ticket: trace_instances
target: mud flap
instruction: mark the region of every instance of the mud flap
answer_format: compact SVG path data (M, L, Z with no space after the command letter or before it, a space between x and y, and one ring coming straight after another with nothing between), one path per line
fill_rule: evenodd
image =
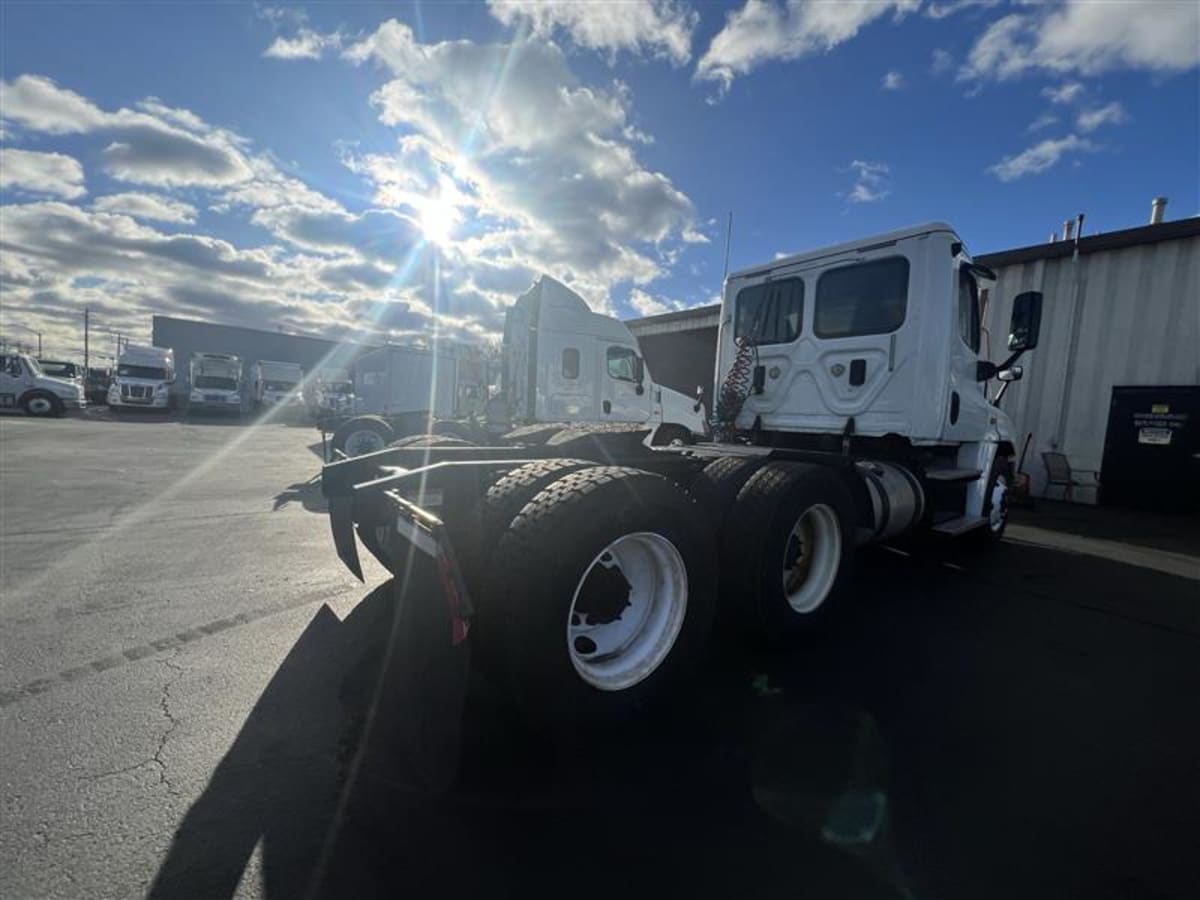
M438 532L407 522L401 515L398 528L388 535L388 555L396 562L392 587L396 611L372 717L371 758L364 760L372 776L402 790L419 793L439 793L451 787L456 777L470 662L469 627L469 602L448 541ZM415 532L409 533L402 526L409 525Z
M328 499L329 516L332 535L338 556L348 568L360 581L364 581L363 573L358 555L355 537L353 516L354 500L352 496L335 496Z

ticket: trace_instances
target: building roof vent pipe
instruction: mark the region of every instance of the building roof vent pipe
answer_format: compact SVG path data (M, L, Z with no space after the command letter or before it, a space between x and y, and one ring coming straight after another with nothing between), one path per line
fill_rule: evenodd
M1153 199L1151 209L1150 224L1154 225L1162 223L1164 218L1165 210L1168 200L1166 196L1158 196Z
M1074 233L1074 228L1075 224L1074 220L1064 220L1062 228L1062 238L1064 241L1068 241L1072 240Z

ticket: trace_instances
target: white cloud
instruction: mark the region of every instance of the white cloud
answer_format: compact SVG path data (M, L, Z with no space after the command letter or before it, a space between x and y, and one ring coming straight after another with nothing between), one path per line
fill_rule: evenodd
M277 36L263 53L264 57L287 60L308 59L319 59L326 50L335 50L341 47L343 38L340 32L322 34L307 28L301 28L293 37Z
M896 91L901 89L905 83L904 78L901 72L894 70L886 72L881 83L883 89L891 91Z
M856 174L856 181L846 199L853 203L864 203L877 202L885 198L891 193L888 183L891 168L884 163L853 160L848 168Z
M196 209L190 204L161 195L146 193L127 192L98 197L92 206L98 211L123 214L139 219L181 224L193 224L196 219Z
M1120 103L1114 101L1102 107L1081 111L1077 119L1077 128L1086 133L1091 132L1104 125L1111 124L1122 124L1128 120L1128 115Z
M406 25L391 20L344 54L354 62L372 60L385 66L394 77L371 97L381 121L402 133L395 154L348 155L347 163L375 186L375 203L403 211L416 221L449 224L441 244L451 263L462 268L464 281L498 303L514 282L527 283L541 270L556 276L602 308L609 308L609 289L621 282L644 284L663 274L663 261L671 258L662 245L697 240L692 203L663 174L649 170L638 161L628 127L630 95L619 83L609 90L579 84L556 45L535 39L504 46L462 41L420 44ZM452 223L469 218L474 224L472 235L458 234Z
M1089 0L1070 0L1063 4L1039 6L1032 12L1008 14L992 23L976 42L959 76L965 79L1009 79L1033 70L1090 75L1121 69L1173 72L1185 71L1200 64L1200 4L1183 0L1141 0L1137 3L1093 2Z
M624 2L579 2L575 0L488 0L488 7L494 17L505 25L527 28L537 37L550 37L557 31L564 31L577 46L615 54L621 50L636 54L646 53L666 57L677 65L688 63L691 55L691 38L699 16L685 4L671 0L628 0Z
M954 64L954 60L952 54L945 50L940 48L935 48L932 52L930 69L935 74L940 74L950 70Z
M1072 134L1059 139L1047 139L1014 156L1006 157L987 170L1003 181L1009 182L1045 171L1057 164L1064 155L1075 152L1096 150L1096 146L1089 140Z
M1058 123L1059 119L1056 115L1049 113L1044 113L1036 118L1028 127L1028 131L1032 133Z
M855 37L862 27L890 13L899 18L919 8L920 0L851 0L847 2L808 2L793 0L781 5L771 0L748 0L742 8L729 14L723 27L697 64L696 79L717 82L722 91L727 90L736 76L745 74L763 63L774 60L791 60L829 50Z
M214 187L243 181L252 174L233 134L209 127L192 113L169 109L151 98L143 103L141 110L122 109L107 113L78 94L42 76L21 75L11 83L0 82L4 119L32 131L54 134L109 132L116 139L104 150L105 168L114 177L126 181L163 186L201 185Z
M1 148L0 153L0 188L40 194L50 194L68 199L74 199L85 194L83 169L80 163L72 157L61 153L50 153L8 148Z
M628 300L629 306L641 316L651 316L663 314L676 310L679 306L661 298L655 297L635 287L631 292Z
M931 2L924 8L925 15L932 19L939 20L972 8L985 9L997 6L1001 0L943 0L943 2Z
M3 119L37 132L52 134L84 133L100 127L105 120L105 114L97 107L75 92L60 88L50 79L38 76L21 75L11 83L0 80L0 115Z
M1084 85L1079 82L1069 82L1061 85L1043 88L1040 93L1054 104L1062 105L1074 103L1085 91Z

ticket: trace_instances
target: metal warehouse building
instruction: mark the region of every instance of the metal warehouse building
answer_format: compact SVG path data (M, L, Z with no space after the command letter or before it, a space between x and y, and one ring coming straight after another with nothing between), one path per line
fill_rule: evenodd
M1026 290L1042 291L1044 298L1040 345L1022 361L1026 377L1009 388L1002 405L1013 418L1020 440L1029 444L1023 468L1032 478L1034 494L1044 494L1048 482L1043 453L1062 452L1086 489L1075 488L1072 499L1092 503L1098 498L1093 479L1083 471L1106 468L1105 493L1113 481L1124 444L1162 440L1176 442L1168 457L1179 469L1175 476L1199 483L1200 420L1200 218L1191 218L981 255L975 260L995 270L999 280L989 289L983 316L992 361L1003 360L1013 297ZM701 383L711 396L720 306L705 307L627 322L643 347L651 373L670 387L691 393Z
M245 372L258 360L267 360L298 363L307 373L318 367L345 368L362 352L371 348L364 345L341 343L325 339L155 315L152 320L152 342L154 346L174 350L177 373L173 394L185 396L190 392L188 360L193 352L226 353L236 355L242 360Z

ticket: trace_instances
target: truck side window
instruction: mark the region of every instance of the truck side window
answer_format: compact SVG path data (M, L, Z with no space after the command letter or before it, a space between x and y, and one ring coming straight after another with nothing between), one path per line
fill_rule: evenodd
M798 278L787 278L750 286L739 291L736 298L735 338L749 338L755 344L779 344L792 342L800 335L804 300L804 282Z
M820 338L834 338L889 333L899 328L905 320L909 274L909 263L905 257L892 257L833 269L823 273L818 281L813 330Z
M576 348L565 348L562 353L562 377L573 380L579 378L580 368L580 351Z
M21 377L22 373L21 369L20 358L16 356L3 358L3 371L7 374L13 377Z
M611 378L624 381L636 382L636 353L631 349L626 347L612 346L607 349L606 355L607 371Z
M966 268L962 268L959 275L958 312L959 327L962 340L977 354L981 344L979 295L976 279Z

